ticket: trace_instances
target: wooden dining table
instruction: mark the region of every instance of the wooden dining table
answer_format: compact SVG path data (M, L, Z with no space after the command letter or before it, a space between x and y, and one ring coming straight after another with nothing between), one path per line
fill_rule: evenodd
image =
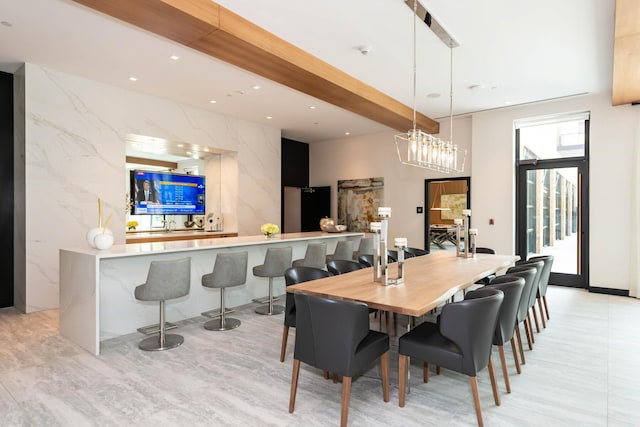
M372 267L340 275L289 286L286 291L292 293L301 292L334 299L356 301L365 303L372 308L413 316L420 316L444 303L457 293L471 286L477 281L491 274L495 274L509 267L519 260L519 256L511 255L477 254L471 258L457 257L454 251L441 251L408 259L404 262L404 283L385 286L374 280ZM398 263L391 263L388 269L388 277L397 277Z

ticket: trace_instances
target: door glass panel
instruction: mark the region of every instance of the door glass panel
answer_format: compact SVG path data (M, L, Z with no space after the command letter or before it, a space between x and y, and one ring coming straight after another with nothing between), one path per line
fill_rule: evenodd
M528 256L543 255L554 255L553 273L580 274L578 261L579 255L578 193L578 171L576 167L569 168L542 169L528 170L526 174L526 245Z
M540 160L547 159L553 159L575 157L584 157L585 153L585 120L571 121L526 127L520 128L520 148L519 159L523 160L536 159Z

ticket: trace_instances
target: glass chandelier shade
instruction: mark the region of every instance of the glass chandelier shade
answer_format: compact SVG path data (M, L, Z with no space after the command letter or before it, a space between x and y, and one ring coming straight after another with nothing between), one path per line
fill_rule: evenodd
M419 129L414 128L405 133L395 135L395 141L399 159L401 163L408 165L429 169L444 173L463 172L466 155L466 149L460 148L455 144L450 141L445 141L424 132Z

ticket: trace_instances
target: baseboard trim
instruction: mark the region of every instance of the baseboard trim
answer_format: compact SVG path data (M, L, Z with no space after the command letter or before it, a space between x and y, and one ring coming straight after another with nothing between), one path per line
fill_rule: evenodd
M588 288L589 292L594 293L605 294L619 296L629 296L629 290L616 289L599 287L590 287Z

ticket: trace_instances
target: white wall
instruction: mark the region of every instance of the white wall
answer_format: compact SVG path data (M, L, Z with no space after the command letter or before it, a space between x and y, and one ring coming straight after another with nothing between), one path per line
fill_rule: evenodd
M513 123L517 119L567 112L590 111L590 165L589 169L590 225L590 286L629 290L631 281L631 250L637 245L628 231L632 222L638 220L632 216L632 186L635 146L638 142L635 132L638 118L632 106L611 107L610 94L579 97L562 101L480 113L473 116L473 129L472 133L474 154L472 164L472 213L480 236L488 236L482 243L501 252L513 252L515 245L515 165L515 147ZM488 225L488 218L495 218L495 226Z
M409 246L424 248L424 214L416 214L416 207L420 206L424 207L424 179L440 178L447 175L401 164L398 159L394 137L397 132L384 133L313 143L309 146L310 166L310 186L331 186L332 217L337 219L337 180L377 177L384 177L384 205L392 207L392 216L390 222L389 238L398 237L407 237ZM452 176L469 176L471 154L470 150L471 118L454 119L454 141L461 147L468 148L467 163L464 173ZM441 136L448 140L449 130L448 122L441 125Z
M235 227L241 235L257 234L261 223L280 219L280 130L142 94L72 76L26 63L24 77L25 97L24 175L25 191L25 209L15 214L24 217L26 234L23 259L26 271L23 283L16 283L17 307L26 312L58 307L58 249L73 247L86 247L85 234L88 229L97 225L97 197L102 198L105 216L113 212L114 217L111 224L117 244L125 241L125 196L121 186L125 171L125 135L132 133L182 141L237 152L237 170L223 161L222 183L238 188L237 201L227 195L222 195L223 213L237 212L237 221L225 221L225 227Z

